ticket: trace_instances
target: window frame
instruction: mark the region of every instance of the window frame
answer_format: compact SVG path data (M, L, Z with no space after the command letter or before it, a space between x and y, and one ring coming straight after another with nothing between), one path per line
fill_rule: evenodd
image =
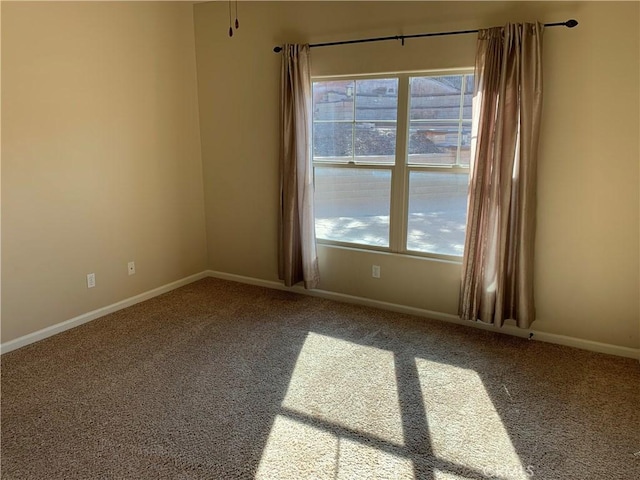
M313 137L310 143L312 165L315 185L315 173L317 167L379 170L387 170L391 173L388 246L383 246L316 238L319 244L342 247L358 250L381 252L462 263L462 256L412 250L407 249L409 213L409 184L411 172L470 173L470 167L460 164L460 157L463 125L471 125L471 120L463 120L464 99L466 84L462 84L461 95L460 112L456 120L445 120L445 123L457 124L459 133L456 154L456 164L448 165L410 164L408 150L410 138L410 86L411 78L422 77L460 75L473 75L474 71L473 67L451 69L425 70L349 75L334 75L312 76L311 82L336 81L353 81L375 79L398 79L397 91L396 138L395 160L393 164L369 162L339 162L323 160L315 161L313 155ZM424 124L443 122L443 120L419 120ZM314 120L312 111L310 118L312 132Z

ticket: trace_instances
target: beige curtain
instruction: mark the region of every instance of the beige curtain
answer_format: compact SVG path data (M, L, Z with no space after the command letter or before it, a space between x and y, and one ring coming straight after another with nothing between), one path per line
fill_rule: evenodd
M319 282L319 274L316 247L313 201L313 173L310 156L311 124L311 86L308 45L285 45L282 54L280 119L281 125L280 176L279 259L279 277L289 287L303 280L305 288L316 288Z
M540 126L542 95L542 43L543 25L538 24L513 24L479 31L475 70L474 118L468 213L459 313L462 319L477 320L502 326L505 319L515 319L519 327L526 328L535 320L533 281L533 263L536 209L536 184L537 150Z

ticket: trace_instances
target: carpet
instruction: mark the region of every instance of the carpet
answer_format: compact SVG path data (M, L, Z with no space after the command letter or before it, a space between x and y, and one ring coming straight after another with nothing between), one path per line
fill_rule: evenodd
M640 368L637 361L508 336L497 333L287 292L208 278L1 356L1 478L6 479L421 479L640 479L640 434Z

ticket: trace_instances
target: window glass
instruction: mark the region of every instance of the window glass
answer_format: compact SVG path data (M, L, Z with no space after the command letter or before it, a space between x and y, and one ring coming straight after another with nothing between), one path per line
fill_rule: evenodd
M396 145L396 123L374 122L359 122L355 124L355 163L374 163L393 164L395 161Z
M324 81L322 82L314 82L312 87L313 97L313 121L334 121L339 120L352 121L354 118L354 99L355 81Z
M390 79L382 79L360 80L356 81L356 120L361 121L393 121L397 120L398 81L397 77Z
M384 78L362 78L343 80L322 80L313 83L313 128L312 151L314 164L316 235L320 241L356 244L364 247L373 246L394 251L460 257L464 251L468 174L470 155L474 78L473 74L437 75L410 75L405 74ZM398 89L408 89L407 101L399 105ZM406 158L396 161L398 151L405 152ZM406 118L399 129L397 118ZM391 202L400 207L391 213Z
M330 161L346 163L352 160L353 154L353 123L325 122L314 122L313 129L313 156L315 161Z
M461 166L469 167L470 161L471 130L471 123L463 123L462 126L461 140L460 151L460 155L459 162Z
M445 119L456 120L460 118L461 96L462 80L463 76L459 75L453 76L429 77L414 77L411 79L410 94L410 120L441 120Z
M427 123L419 122L411 122L409 128L409 149L408 164L452 165L456 163L457 159L459 136L459 124L450 122L431 122Z
M319 167L315 168L315 220L317 238L343 242L348 242L387 247L389 243L391 172L387 170L376 169Z
M407 238L407 250L447 255L462 256L464 248L468 182L468 173L454 173L435 171L411 171L409 186L409 204Z

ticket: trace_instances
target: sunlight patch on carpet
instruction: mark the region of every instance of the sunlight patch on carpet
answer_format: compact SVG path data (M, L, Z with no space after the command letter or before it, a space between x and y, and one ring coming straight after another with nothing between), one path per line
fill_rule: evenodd
M337 475L336 478L343 479L414 479L413 463L410 459L397 456L365 444L347 439L340 439L339 448L340 446Z
M276 478L281 480L326 479L386 478L413 479L413 463L409 460L349 439L342 438L323 429L317 428L278 414L275 421L262 456L255 478L259 480L268 480Z
M469 480L475 477L469 477L445 471L437 470L439 469L434 469L433 474L433 480Z
M397 445L403 445L403 431L394 364L394 353L311 332L309 332L299 356L282 406L288 410Z
M437 362L416 358L416 362L427 418L433 453L437 457L477 472L481 472L489 478L503 478L511 480L522 480L530 478L527 469L523 466L500 417L479 375L475 371ZM458 478L445 475L437 478Z
M282 479L317 478L334 478L337 464L338 438L333 434L322 429L316 428L279 415L275 420L265 447L255 478L268 480L275 478Z

